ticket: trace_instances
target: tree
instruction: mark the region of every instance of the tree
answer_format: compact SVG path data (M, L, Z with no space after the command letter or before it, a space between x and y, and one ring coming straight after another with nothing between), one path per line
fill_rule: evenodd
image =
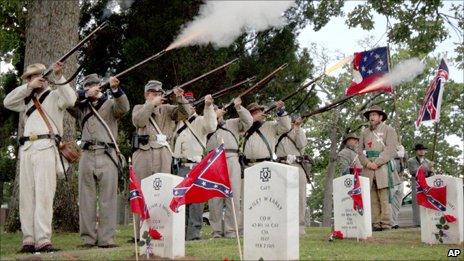
M26 66L30 64L39 62L47 65L51 64L78 42L78 37L79 7L78 0L66 1L62 2L48 0L50 1L17 2L19 7L21 3L25 11L25 34L24 38L25 42L24 65ZM70 175L70 183L63 181L57 182L57 190L55 200L55 215L62 218L54 219L62 222L60 228L75 230L78 223L77 204L75 187L77 179ZM7 223L6 230L11 231L15 231L19 226L17 217L18 197L18 172L20 158L17 161L17 175L10 206L10 215ZM73 139L75 135L74 120L70 115L66 115L64 119L64 141ZM77 57L74 55L68 59L64 71L64 75L71 75L77 67ZM22 119L20 119L17 134L17 136L21 136L24 128ZM74 188L71 188L70 184L74 184Z

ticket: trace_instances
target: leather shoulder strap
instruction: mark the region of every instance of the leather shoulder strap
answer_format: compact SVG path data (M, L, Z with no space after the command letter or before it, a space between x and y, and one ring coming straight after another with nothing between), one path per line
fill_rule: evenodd
M52 127L48 118L45 114L40 103L36 97L33 97L31 98L34 104L34 105L44 121L49 131L50 136L51 135L54 135Z

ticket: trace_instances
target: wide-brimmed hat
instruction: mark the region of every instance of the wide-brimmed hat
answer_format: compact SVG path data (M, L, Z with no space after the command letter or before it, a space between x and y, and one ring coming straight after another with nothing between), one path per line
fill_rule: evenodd
M416 143L414 149L415 151L420 150L427 150L428 148L422 144L418 143L417 145Z
M342 142L344 145L348 139L354 139L359 140L359 137L354 133L349 133L351 134L347 134L344 138Z
M32 64L28 66L27 65L25 72L21 75L21 79L25 80L26 79L30 76L36 74L40 74L44 71L46 70L46 66L44 64L38 63L34 63L36 64Z
M151 80L145 85L144 90L145 92L150 91L163 92L164 94L164 91L162 87L162 83L159 81L155 80Z
M247 109L250 113L257 110L264 110L265 108L266 107L258 104L259 103L254 102L252 103L250 103L247 107Z
M384 121L386 120L388 116L387 115L382 109L380 106L376 105L374 105L363 113L363 114L369 121L369 113L372 112L376 112L383 116L382 119L382 121Z
M84 87L90 85L95 84L99 84L101 82L101 78L95 73L87 75L86 75L83 80L83 85Z

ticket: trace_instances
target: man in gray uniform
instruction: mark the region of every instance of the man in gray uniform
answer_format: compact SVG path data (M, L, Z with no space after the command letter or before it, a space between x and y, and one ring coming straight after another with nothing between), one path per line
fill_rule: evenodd
M239 117L226 120L223 117L226 112L225 110L215 107L216 114L218 122L218 128L212 133L208 134L207 146L207 151L213 150L223 143L225 144L227 162L234 200L234 204L238 224L240 221L241 214L240 207L241 185L241 167L239 161L239 143L240 133L246 131L252 124L253 120L249 111L242 107L240 98L234 99L234 105ZM235 237L235 233L234 218L232 210L232 202L230 198L214 198L209 201L210 223L213 230L213 237L218 238L224 236L228 238ZM222 221L224 204L225 202L224 223Z
M344 147L338 154L338 162L340 167L341 175L354 174L350 171L352 167L362 168L359 158L357 154L357 150L359 145L359 138L355 133L351 133L346 136L342 142L342 144Z
M286 114L283 101L276 102L277 114L277 121L265 121L264 106L261 106L256 103L252 103L247 106L248 111L250 112L253 118L253 125L249 128L245 134L244 142L243 144L244 162L247 166L251 166L258 162L267 161L276 161L277 157L275 153L275 146L279 136L289 131L291 127L291 118Z
M129 102L127 97L119 86L119 80L113 76L109 79L112 97L108 97L107 93L101 93L100 88L101 78L96 74L89 74L83 80L84 89L78 92L78 119L82 129L82 141L81 146L83 150L79 165L79 222L80 234L84 247L91 247L97 245L104 248L115 247L114 235L117 223L117 193L118 175L121 171L122 165L116 151L119 120L130 110ZM97 223L97 205L99 210ZM101 116L101 121L94 112Z
M133 154L132 160L135 172L139 180L141 180L155 173L171 173L171 168L173 153L173 145L172 143L176 128L177 120L187 117L194 112L191 107L183 96L184 92L181 88L174 88L174 102L177 104L163 104L163 96L165 92L162 87L162 83L155 80L151 80L144 86L144 91L145 103L134 106L132 113L132 120L133 124L136 128L136 134L133 138L133 144L135 151ZM139 217L137 214L136 219L136 235L139 239Z
M305 133L301 128L303 121L302 117L292 117L292 127L290 131L286 132L279 137L275 148L278 159L279 162L291 165L297 167L299 170L299 223L300 227L299 230L300 235L305 234L305 229L306 197L306 186L310 173L306 173L310 169L304 168L304 164L309 164L309 157L304 155L304 149L307 145L307 141Z
M18 139L20 144L18 158L20 158L19 177L19 216L23 235L21 252L30 253L37 251L42 252L54 251L51 241L53 208L53 201L56 188L56 175L63 176L65 171L58 151L57 145L63 134L63 119L66 108L72 107L76 100L76 94L69 84L59 85L53 91L49 86L49 81L40 75L47 69L43 64L33 64L28 66L21 77L25 83L11 91L4 99L5 108L18 112L24 112L24 135ZM56 63L53 67L53 72L50 76L55 83L62 83L66 81L62 74L62 63ZM45 115L44 119L41 112Z
M419 205L417 204L416 193L417 193L416 174L420 166L424 166L426 170L426 177L429 177L433 175L433 162L427 159L425 156L428 148L421 144L416 144L414 149L416 155L408 160L408 170L411 176L412 201L413 203L413 222L416 227L420 226L420 216Z
M177 174L180 176L185 177L196 164L200 162L202 158L206 153L206 143L208 134L215 131L217 126L217 120L213 105L213 99L211 95L205 95L205 104L203 116L193 115L187 120L181 121L176 132L174 155L180 166ZM200 235L202 224L202 216L204 208L204 203L199 203L197 204L190 204L186 206L187 229L186 234L186 240L197 240L201 238ZM194 101L192 93L185 93L190 103Z

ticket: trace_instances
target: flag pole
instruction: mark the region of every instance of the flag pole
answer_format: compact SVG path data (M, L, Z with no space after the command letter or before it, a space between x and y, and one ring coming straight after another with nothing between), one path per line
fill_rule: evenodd
M236 235L238 247L240 258L240 260L243 260L241 245L239 235L237 219L235 207L234 197L232 195L231 199L232 203L232 209L234 218L235 228Z
M135 251L136 261L138 261L138 249L137 245L136 228L135 219L135 215L136 214L132 213L133 219L132 217L133 222L133 226L134 240L134 245Z
M438 132L439 122L437 121L435 121L433 142L432 155L432 162L434 162L436 158L436 150L437 140Z
M238 248L239 252L240 260L242 261L243 259L241 244L239 236L238 225L236 213L235 206L234 198L233 196L229 199L231 199L233 216L234 216L234 222L236 235ZM225 149L224 140L222 136L221 140L222 146L223 144ZM230 184L232 184L230 181L230 177L228 174ZM232 188L231 189L232 191Z

